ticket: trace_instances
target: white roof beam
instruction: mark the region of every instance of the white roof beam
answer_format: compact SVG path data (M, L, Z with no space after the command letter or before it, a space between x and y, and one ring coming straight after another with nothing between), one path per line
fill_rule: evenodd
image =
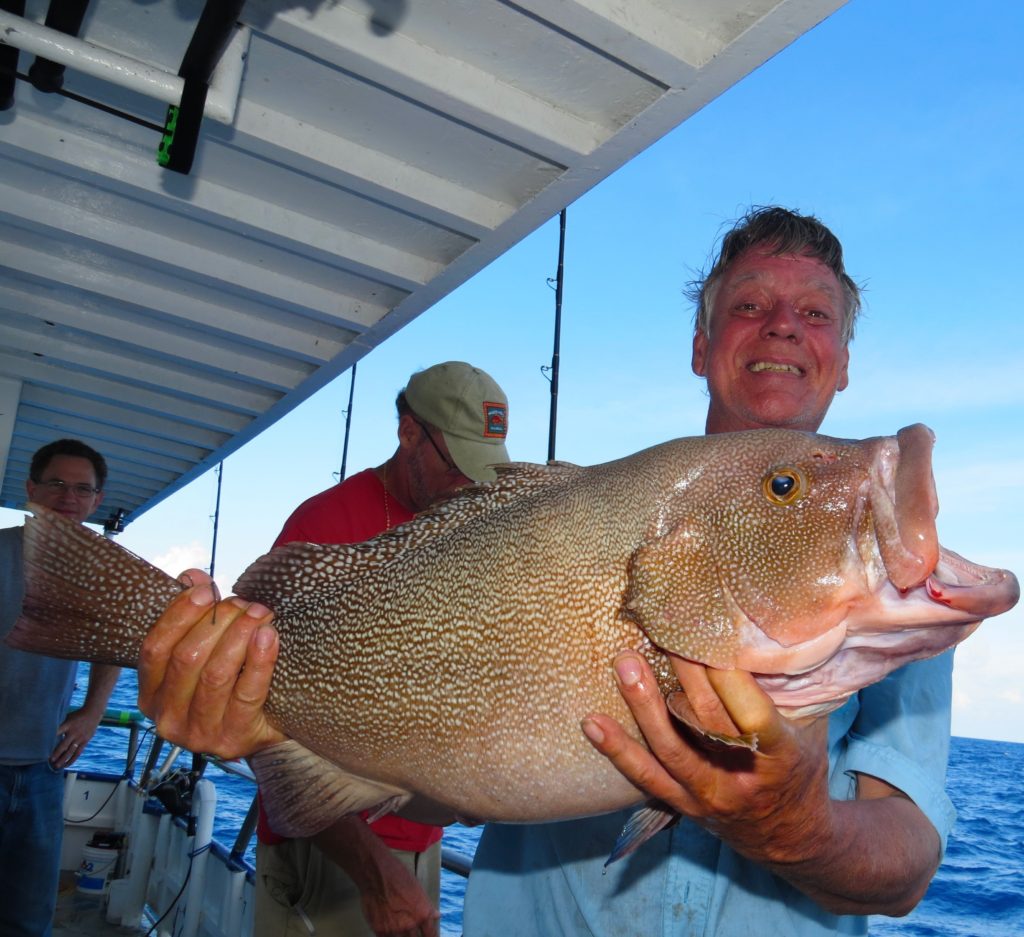
M185 398L199 399L210 398L253 416L263 413L280 399L280 394L235 380L215 380L194 369L171 367L148 358L130 358L116 351L89 347L85 343L40 335L0 324L0 346L10 351L43 356L52 362L63 362L78 368L110 374L123 381L154 387L164 387L168 394L178 393Z
M306 329L293 328L285 318L271 318L280 311L266 308L264 316L241 312L237 306L203 299L201 287L191 285L188 291L169 287L160 282L164 276L155 272L152 280L142 281L122 272L73 258L58 256L39 248L7 240L3 245L3 264L23 276L57 281L69 288L92 294L100 301L105 300L147 310L156 315L181 322L185 328L192 325L214 334L221 333L247 345L272 349L310 363L327 363L357 334L328 323L310 320Z
M215 449L227 440L229 434L216 432L193 425L126 407L95 400L84 400L77 398L74 404L74 410L94 422L132 429L141 434L147 434L209 450ZM35 386L25 387L22 404L36 410L64 414L68 413L68 393Z
M314 12L293 10L283 11L274 0L250 0L242 16L251 23L260 11L270 21L257 27L269 36L438 111L564 166L593 150L616 129L595 124L502 81L493 74L395 32L383 40L366 29L366 16L339 4L321 4Z
M21 357L0 352L0 372L15 376L19 381L36 383L55 390L62 395L71 395L83 401L87 398L111 401L140 412L147 419L157 414L176 419L184 424L208 428L214 432L232 435L241 431L250 423L250 418L230 409L216 401L198 402L168 395L148 388L61 367L35 356Z
M370 198L383 200L413 216L450 228L469 238L478 239L514 213L515 206L471 190L382 152L376 151L281 113L243 99L237 112L234 140L247 150L313 175L331 179L338 185Z
M53 439L66 436L104 439L111 430L115 430L118 441L131 447L144 449L150 453L159 453L191 464L207 456L212 448L191 445L139 430L102 421L95 421L84 414L73 414L27 405L23 402L19 416L25 422L50 429Z
M61 327L89 338L110 340L111 346L122 345L125 353L131 355L133 345L141 357L149 349L154 359L175 359L185 366L196 363L211 371L221 370L226 374L244 374L247 382L264 385L282 392L293 389L312 372L312 366L293 363L279 355L249 353L244 345L235 345L226 356L229 343L224 340L185 329L174 331L149 323L141 316L127 318L109 314L87 302L72 304L39 290L19 289L10 285L0 293L0 310L7 308L16 315L39 321L43 328Z
M322 315L338 318L341 297L333 290L275 270L264 264L249 261L213 249L207 244L187 243L179 238L161 233L157 224L134 224L123 218L109 217L70 201L60 202L16 186L0 183L0 205L4 211L33 221L37 229L50 229L59 238L63 236L95 243L130 256L168 258L175 267L189 270L191 276L238 289L249 285L289 308L306 307ZM354 326L364 328L375 321L362 304L357 303L348 307ZM437 271L443 268L439 265L430 265ZM289 259L299 264L298 257Z

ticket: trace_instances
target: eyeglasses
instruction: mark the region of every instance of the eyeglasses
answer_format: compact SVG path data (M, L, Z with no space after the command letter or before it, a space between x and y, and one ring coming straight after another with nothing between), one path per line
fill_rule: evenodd
M412 416L413 421L421 428L449 472L462 472L447 455L445 455L434 439L426 425L416 417Z
M73 484L69 484L60 479L52 479L38 483L39 487L45 488L55 494L62 495L66 492L70 491L75 497L84 499L95 495L99 493L100 489L84 483Z

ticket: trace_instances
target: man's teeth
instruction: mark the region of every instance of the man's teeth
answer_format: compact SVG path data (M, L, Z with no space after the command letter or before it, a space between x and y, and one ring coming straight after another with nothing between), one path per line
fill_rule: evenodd
M768 362L756 362L749 366L749 370L753 372L770 371L786 373L801 374L800 370L796 367L791 365Z

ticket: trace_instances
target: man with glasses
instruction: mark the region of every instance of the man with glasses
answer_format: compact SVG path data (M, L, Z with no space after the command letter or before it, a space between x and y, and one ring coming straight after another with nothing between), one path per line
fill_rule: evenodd
M283 839L272 831L262 810L258 828L255 930L257 937L315 933L345 935L438 934L441 829L389 815L369 825L360 818L345 818L309 840ZM471 483L495 479L493 464L509 461L505 445L508 406L505 394L487 373L464 362L445 362L414 374L397 398L398 446L390 458L378 467L367 469L308 499L289 517L274 547L290 542L345 543L361 542L408 520L444 495Z
M57 892L63 827L63 770L73 764L95 733L120 672L120 667L92 664L83 708L68 714L78 663L15 650L2 641L19 616L23 594L22 526L0 529L0 812L0 879L5 885L5 898L0 904L0 931L5 937L50 935ZM28 500L83 523L102 503L107 467L103 455L76 439L60 439L41 448L33 456L26 485Z

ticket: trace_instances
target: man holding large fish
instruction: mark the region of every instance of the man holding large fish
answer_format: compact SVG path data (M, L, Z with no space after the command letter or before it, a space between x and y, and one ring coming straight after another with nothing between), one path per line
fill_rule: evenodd
M860 300L835 237L815 219L774 208L753 212L730 234L701 290L692 366L709 381L708 436L677 440L601 467L507 465L495 483L473 490L366 544L346 548L293 544L255 562L212 616L213 592L202 583L185 592L140 567L115 578L64 547L69 533L43 514L25 534L40 562L40 585L27 600L21 638L69 610L47 608L44 543L54 531L61 588L78 581L84 627L100 617L111 660L140 664L140 704L172 741L230 757L250 753L275 827L318 830L342 813L380 803L417 819L497 819L482 836L465 903L465 935L772 934L864 933L867 913L903 914L921 898L940 860L953 812L943 790L949 738L951 654L938 654L968 635L982 618L1011 608L1020 593L1012 573L977 566L938 546L928 429L908 426L896 436L854 442L811 435L847 379L848 342ZM626 816L646 795L652 802L630 820L609 867L604 863ZM117 581L137 607L118 613ZM103 578L95 600L87 583Z
M758 753L713 751L679 731L644 655L624 651L613 663L618 685L647 742L644 747L605 714L588 716L582 727L593 744L645 793L688 818L625 862L605 868L597 846L627 820L623 814L532 827L489 826L481 837L465 900L465 937L508 934L501 926L514 908L529 922L517 935L594 934L801 935L866 932L866 914L905 914L921 899L940 862L954 813L943 790L949 739L952 651L912 664L856 694L844 708L806 724L785 720L752 676L743 670L720 670L672 657L672 663L700 725L727 736L757 736ZM817 431L836 392L847 388L848 343L860 305L858 288L845 272L839 241L818 221L774 208L751 213L725 237L716 263L698 288L692 367L706 379L710 400L705 430L710 434L773 427Z

